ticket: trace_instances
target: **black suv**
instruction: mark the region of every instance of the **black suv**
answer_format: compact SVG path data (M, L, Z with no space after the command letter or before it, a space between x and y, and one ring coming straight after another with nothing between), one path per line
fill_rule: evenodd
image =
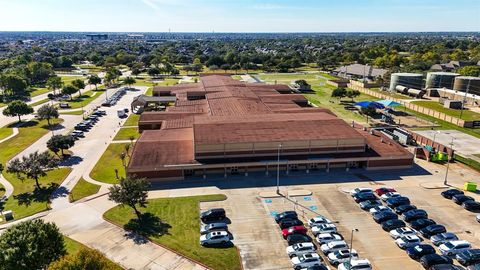
M296 212L294 211L286 211L281 213L280 213L275 216L275 221L278 223L280 223L280 221L287 218L292 219L298 219L298 216Z
M203 223L208 222L222 220L226 218L225 210L222 208L213 208L201 213L200 218Z
M434 265L443 264L453 264L453 260L450 258L449 257L436 254L430 254L423 256L420 260L420 262L425 269L427 269L432 266Z
M413 247L407 248L406 251L409 257L415 260L418 260L425 255L434 254L436 253L435 249L430 245L426 244L420 244Z
M401 205L396 207L395 209L395 213L399 214L400 215L404 213L405 212L416 209L418 208L414 205L410 205L406 204L408 205Z
M393 208L397 207L401 205L406 205L410 204L410 202L409 198L401 196L399 197L394 197L387 200L387 206L391 208Z
M426 211L421 209L415 209L407 212L405 212L402 214L403 218L406 222L410 222L414 220L420 219L424 219L428 218L428 215Z
M428 226L436 224L436 223L434 220L430 219L417 219L419 220L415 220L411 222L410 221L410 226L412 229L419 230L424 228Z
M471 249L459 253L456 255L456 259L461 265L466 266L472 265L475 264L480 264L480 249Z
M421 235L424 237L429 239L432 236L438 234L447 232L446 231L446 229L443 225L435 224L426 227L420 230Z
M480 202L472 201L467 201L462 204L463 208L469 211L473 211L476 212L480 210Z
M441 194L444 198L448 199L452 199L453 196L458 195L463 195L464 193L463 191L456 189L449 189L447 190L442 192Z

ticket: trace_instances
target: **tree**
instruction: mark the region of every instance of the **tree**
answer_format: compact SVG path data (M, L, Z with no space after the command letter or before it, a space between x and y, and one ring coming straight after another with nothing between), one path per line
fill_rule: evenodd
M464 76L470 76L479 77L480 75L480 66L466 66L457 70L458 73Z
M337 88L333 90L331 94L331 97L334 97L340 99L346 96L346 91L347 93L346 89L342 88Z
M356 90L350 90L346 91L346 92L345 96L351 98L352 100L352 101L361 94L360 91Z
M128 85L129 87L130 88L132 84L135 84L136 82L136 80L132 77L127 77L124 79L124 83Z
M27 88L27 84L25 80L21 77L17 75L13 74L8 74L6 75L2 75L0 78L0 87L5 89L5 94L7 94L11 96L24 96Z
M54 262L49 265L48 270L115 270L119 267L109 260L100 252L94 249L85 248L81 248L76 254L69 254Z
M0 237L0 261L1 269L29 270L36 269L45 269L49 264L65 255L66 251L63 237L58 228L54 223L46 223L39 219L22 222L8 228L5 231Z
M72 85L78 89L79 93L80 96L81 94L81 90L85 88L86 85L85 84L84 80L81 79L77 79L72 81Z
M63 83L60 77L56 76L52 76L54 77L51 77L47 80L46 85L48 89L52 90L54 94L56 94L56 90L61 88L63 87Z
M72 136L68 135L53 135L47 142L47 148L56 154L60 151L61 151L62 157L64 154L64 150L66 150L74 146L75 142L74 138Z
M65 94L70 96L70 100L73 100L73 96L71 96L80 90L76 87L72 85L68 85L64 87L63 86L62 93L63 94Z
M3 111L3 115L8 116L14 117L16 116L18 117L18 121L21 122L21 116L26 115L33 113L33 108L24 102L22 101L17 100L8 104L8 105Z
M21 159L17 158L13 159L7 166L7 173L15 173L20 176L25 176L26 178L35 180L36 187L40 189L41 188L38 181L40 177L45 177L47 171L58 167L58 160L47 151L40 153L36 152L32 153L27 156L23 156Z
M371 116L375 114L376 110L375 107L371 106L366 106L368 107L362 107L361 109L361 113L367 115L367 116Z
M53 106L48 104L46 104L42 106L37 110L37 115L40 120L47 120L48 125L50 128L51 124L50 119L56 119L59 117L59 113L57 109Z
M127 176L126 178L122 178L119 185L115 185L109 188L109 199L124 206L128 206L132 208L140 221L141 219L141 214L137 207L138 204L141 207L146 207L148 194L148 189L150 186L149 182L142 178L137 178L134 176Z
M160 69L156 67L152 67L154 68L150 68L147 70L147 74L152 77L155 77L159 75L160 73Z
M26 73L27 71L27 76L32 84L42 83L46 82L48 78L52 76L54 73L51 64L44 62L32 62L27 65Z
M91 75L88 79L88 83L91 84L95 85L96 92L97 91L98 91L97 85L101 83L102 82L101 78L96 75Z

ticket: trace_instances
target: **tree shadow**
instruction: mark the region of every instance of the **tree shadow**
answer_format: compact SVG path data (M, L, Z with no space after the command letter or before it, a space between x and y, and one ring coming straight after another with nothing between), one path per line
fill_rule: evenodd
M160 220L161 219L151 213L141 213L141 219L135 218L131 219L128 223L123 226L125 230L130 231L126 235L127 238L132 239L135 243L140 244L147 242L144 237L159 237L163 235L169 235L169 230L172 226L169 224ZM138 237L142 235L143 237Z
M7 127L10 128L25 128L32 127L38 125L39 122L35 120L29 120L31 121L23 122L16 122L8 125Z
M60 162L60 166L71 166L80 164L83 160L83 158L78 156L68 156L68 154L66 154Z
M41 188L35 187L35 188L33 192L26 192L15 195L13 195L13 198L18 201L18 205L22 205L29 206L34 202L48 202L50 201L50 197L53 193L59 186L58 184L54 183L50 183L48 186L44 187L39 187Z
M55 131L58 130L62 129L65 127L62 124L58 123L52 123L50 126L47 124L41 126L41 128Z

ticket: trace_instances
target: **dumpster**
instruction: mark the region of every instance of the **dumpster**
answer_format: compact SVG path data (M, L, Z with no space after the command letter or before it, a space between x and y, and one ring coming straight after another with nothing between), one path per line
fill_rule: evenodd
M464 190L467 191L475 192L477 189L477 184L473 182L465 182L464 185Z

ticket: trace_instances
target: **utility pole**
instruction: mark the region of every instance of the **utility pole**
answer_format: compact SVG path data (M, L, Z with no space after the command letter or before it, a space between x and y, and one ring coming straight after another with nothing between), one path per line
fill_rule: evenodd
M280 171L280 151L282 147L282 144L279 144L278 148L277 161L277 184L276 193L279 194L280 194L279 185L280 179L279 175Z
M358 229L352 229L351 232L350 246L349 255L349 270L351 267L352 252L353 246L353 238L354 232L358 232Z
M462 100L462 105L460 115L460 117L458 118L462 119L463 112L464 108L464 105L466 101L470 86L471 79L469 79L467 86L466 93L465 91L463 102Z
M447 166L445 176L444 183L445 187L448 183L448 176L450 161L450 156L449 159L447 161ZM452 156L451 158L453 158L453 145L454 137L452 137L452 141L451 141L450 145Z

